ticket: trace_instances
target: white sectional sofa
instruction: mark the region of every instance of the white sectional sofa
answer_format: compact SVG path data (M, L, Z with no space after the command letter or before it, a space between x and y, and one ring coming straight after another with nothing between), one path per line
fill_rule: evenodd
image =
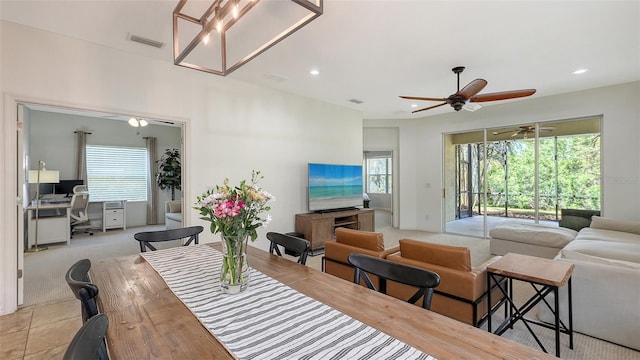
M582 228L575 238L562 248L554 259L575 264L572 279L573 309L573 322L575 331L635 349L640 350L640 222L621 221L593 216L590 227ZM545 305L538 305L539 317L542 321L553 323L553 316ZM567 286L560 290L560 309L567 309ZM566 311L561 311L562 320L567 324L568 318ZM553 298L547 299L552 304Z

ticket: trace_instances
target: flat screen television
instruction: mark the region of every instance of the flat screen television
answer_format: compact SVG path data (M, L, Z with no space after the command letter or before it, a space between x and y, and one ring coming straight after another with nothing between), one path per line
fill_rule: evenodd
M311 212L319 212L334 211L346 209L352 209L363 205L363 188L362 165L356 165L324 164L314 163L308 163L308 210Z
M67 197L71 197L73 194L73 188L77 185L84 185L84 181L82 180L60 180L59 183L55 183L55 194L61 195L65 195Z

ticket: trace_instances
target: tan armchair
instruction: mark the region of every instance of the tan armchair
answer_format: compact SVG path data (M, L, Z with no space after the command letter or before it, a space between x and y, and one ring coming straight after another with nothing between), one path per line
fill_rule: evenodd
M322 270L325 272L346 280L353 282L354 278L354 268L348 263L347 258L350 254L355 253L366 254L380 258L384 258L388 255L398 251L400 247L394 247L389 249L385 249L383 235L382 233L363 231L345 228L337 228L335 231L336 236L335 240L325 241L325 253L322 259ZM372 277L372 280L377 287L377 278Z
M488 310L486 298L487 280L486 267L501 257L497 256L492 257L476 268L471 267L470 252L468 248L430 243L408 239L403 239L399 241L400 252L386 256L388 260L434 271L440 276L440 285L435 289L430 310L475 326L480 326L484 321ZM403 299L407 299L415 292L415 288L395 283L389 283L387 291L389 295ZM494 286L492 294L493 305L504 302L504 298L498 288Z

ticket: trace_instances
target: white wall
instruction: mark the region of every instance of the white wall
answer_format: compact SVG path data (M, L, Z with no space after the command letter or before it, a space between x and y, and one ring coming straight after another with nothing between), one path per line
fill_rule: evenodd
M156 137L158 160L167 148L181 148L181 131L180 127L151 124L145 127L133 128L127 122L109 119L34 110L30 112L30 131L24 131L25 137L30 139L30 147L31 169L35 169L35 163L39 160L45 161L47 168L60 171L60 180L75 179L76 136L75 131L80 130L91 133L87 136L87 145L96 145L145 148L145 137ZM128 202L127 227L146 225L146 202ZM156 207L158 224L164 223L164 202L171 199L171 192L159 190ZM102 226L102 212L101 203L90 204L90 218L94 226ZM182 195L177 189L176 199L180 199Z
M603 216L640 221L640 81L625 84L554 96L527 99L500 105L486 106L476 112L456 111L441 115L414 119L390 120L364 120L365 129L380 127L398 127L400 132L400 222L400 227L404 229L418 229L440 232L442 228L442 142L444 133L458 132L491 127L525 124L535 122L568 119L597 115L603 115L602 137L603 197Z
M278 198L272 205L270 231L286 232L294 230L294 213L306 212L306 164L310 162L359 163L362 158L362 118L358 112L290 94L258 87L225 78L175 66L170 61L162 62L122 52L90 43L7 22L1 22L0 33L0 88L4 97L0 138L3 142L2 168L15 170L15 102L39 102L142 117L185 122L185 150L183 154L185 211L185 225L202 224L195 210L188 211L196 197L208 187L221 183L226 176L234 183L249 177L252 169L261 170L265 178L263 187ZM0 241L0 290L0 315L16 309L16 245L15 176L12 170L0 179L0 226L3 232ZM263 232L256 246L266 249L268 244ZM204 242L215 240L210 233L202 236Z

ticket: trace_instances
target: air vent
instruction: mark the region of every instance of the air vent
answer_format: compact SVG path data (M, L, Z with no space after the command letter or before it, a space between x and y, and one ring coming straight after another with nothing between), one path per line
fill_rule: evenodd
M351 99L348 101L356 104L362 104L363 102L363 101L356 99Z
M163 48L165 44L161 42L143 37L133 34L129 34L128 36L128 40L132 40L131 41L140 43L145 45L150 46L157 48Z

